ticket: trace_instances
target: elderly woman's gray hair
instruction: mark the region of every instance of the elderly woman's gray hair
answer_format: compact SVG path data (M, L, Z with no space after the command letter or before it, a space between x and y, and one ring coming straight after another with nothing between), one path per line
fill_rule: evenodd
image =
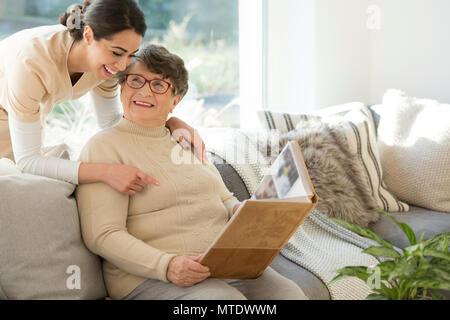
M151 44L140 50L136 57L135 62L140 62L144 64L150 72L162 75L164 79L170 79L172 82L175 89L173 94L178 95L182 98L184 97L188 90L188 72L182 59L177 55L169 52L165 47L159 45ZM124 83L127 72L131 66L131 64L124 72L120 72L117 76L121 84Z

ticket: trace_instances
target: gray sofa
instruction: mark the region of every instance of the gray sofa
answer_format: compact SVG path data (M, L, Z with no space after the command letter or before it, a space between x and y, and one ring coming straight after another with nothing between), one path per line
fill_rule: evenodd
M86 248L82 240L76 202L73 195L74 185L43 177L20 174L14 167L5 174L0 172L0 299L104 299L107 295L102 276L101 259ZM296 282L311 300L330 300L330 294L322 281L313 274L282 256L278 255L271 265L277 271ZM407 223L415 230L417 237L424 231L427 237L450 230L450 214L436 212L412 206L410 212L393 214L399 220ZM241 200L251 197L242 180L232 167L214 154L208 155L220 172L227 187ZM407 239L399 229L386 217L382 217L379 221L370 226L382 236L398 247L407 246Z
M412 227L418 239L424 231L427 239L437 234L450 231L450 213L438 212L414 206L410 206L410 211L403 213L392 213L398 220L407 224ZM311 272L303 268L279 254L274 260L270 266L298 284L309 298L313 300L329 300L330 296L329 292L323 282ZM234 169L221 158L214 154L209 154L210 159L218 169L225 183L230 191L241 201L251 197L243 181ZM381 236L381 237L390 241L396 246L400 248L408 247L409 243L408 240L402 231L395 225L391 219L383 215L380 220L368 226ZM370 108L377 126L379 122L380 116L371 108ZM450 292L443 292L449 300L450 296Z

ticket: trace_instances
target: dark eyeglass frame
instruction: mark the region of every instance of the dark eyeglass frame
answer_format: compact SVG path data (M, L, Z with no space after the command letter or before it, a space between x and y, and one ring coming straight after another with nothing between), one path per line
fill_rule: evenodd
M162 95L164 94L170 89L174 90L175 89L173 85L170 83L162 79L158 79L158 78L150 80L147 79L141 75L137 74L127 74L125 77L125 81L127 85L128 86L133 89L140 89L144 87L147 82L151 91L156 94ZM151 82L154 82L152 81L157 81L166 83L168 86L167 90L163 92L156 92L152 89ZM128 82L128 77L131 76L137 76L145 80L141 87L132 87Z

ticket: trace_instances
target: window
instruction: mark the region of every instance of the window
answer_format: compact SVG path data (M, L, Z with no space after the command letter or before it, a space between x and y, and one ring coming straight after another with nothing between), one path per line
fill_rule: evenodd
M143 44L150 42L161 44L184 59L190 74L189 92L173 113L194 127L240 127L240 114L239 95L240 90L239 51L239 0L139 0L138 2L146 17L148 28ZM22 29L45 25L57 24L59 15L77 0L42 0L38 1L18 0L0 0L0 40ZM63 142L71 146L76 145L80 146L96 131L92 108L87 108L83 98L78 101L67 102L57 106L47 120L47 124L45 144L58 144Z
M238 102L239 90L239 0L140 0L139 3L147 18L149 29L145 41L162 44L170 50L183 58L189 71L190 87L188 94L174 111L174 115L179 117L196 127L239 127L239 106Z

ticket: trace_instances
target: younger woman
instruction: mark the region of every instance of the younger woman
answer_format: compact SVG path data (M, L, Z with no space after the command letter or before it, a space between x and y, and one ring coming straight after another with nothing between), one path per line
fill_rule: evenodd
M50 157L46 157L41 154L42 127L46 116L53 109L54 105L78 98L89 92L101 128L112 127L121 117L117 80L113 79L117 72L125 70L138 50L147 28L144 15L134 0L97 0L92 2L85 0L83 6L73 5L68 12L60 16L61 25L38 27L21 31L0 42L0 157L14 157L17 165L24 173L36 174L77 184L104 182L123 193L132 195L140 191L149 183L158 184L156 180L152 178L138 168L132 166L103 163L85 163ZM190 143L196 132L181 120L173 117L165 124L171 131L186 132L180 140L185 144ZM196 143L197 154L204 158L202 141L192 141Z

